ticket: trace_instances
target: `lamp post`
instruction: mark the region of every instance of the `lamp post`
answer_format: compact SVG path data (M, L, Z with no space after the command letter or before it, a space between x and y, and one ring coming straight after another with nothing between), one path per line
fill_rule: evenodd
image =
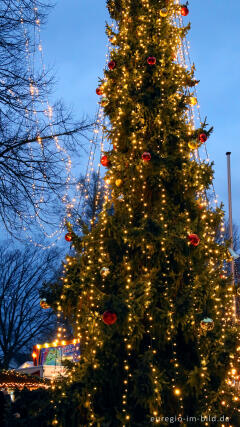
M232 199L231 178L231 160L230 155L231 157L231 152L226 152L227 160L227 164L228 184L228 196L229 216L229 235L231 240L230 245L230 246L233 251L233 232L232 211ZM232 256L231 265L231 269L232 285L234 289L235 287L235 276L234 263L234 259ZM236 297L235 296L234 303L234 315L236 320L237 314L237 309L236 305L237 305Z

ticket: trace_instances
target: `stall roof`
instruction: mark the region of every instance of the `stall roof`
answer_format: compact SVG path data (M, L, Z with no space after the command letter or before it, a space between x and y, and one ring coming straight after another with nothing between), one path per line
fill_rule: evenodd
M36 376L23 373L20 373L14 370L0 370L0 389L16 389L14 388L22 389L25 387L31 390L41 388L47 388L50 386L50 382L47 380L43 380L43 379Z

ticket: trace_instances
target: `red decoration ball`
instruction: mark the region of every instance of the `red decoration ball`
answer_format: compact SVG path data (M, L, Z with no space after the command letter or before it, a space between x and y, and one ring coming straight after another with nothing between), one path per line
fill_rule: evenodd
M154 57L148 57L147 62L149 65L155 65L156 63L156 58Z
M189 14L189 10L187 6L182 6L181 11L181 15L183 16L187 16Z
M207 135L205 133L201 133L198 138L200 139L198 140L202 143L206 142L207 140Z
M103 157L102 155L101 162L102 166L107 167L110 165L110 162L107 156L105 154Z
M112 325L117 321L117 317L116 313L110 311L106 311L105 313L104 311L102 318L103 322L107 325Z
M113 70L116 66L115 60L114 62L113 60L108 63L108 68L111 70Z
M98 87L96 90L96 94L99 95L103 95L103 93L101 87Z
M151 159L151 154L148 152L144 152L142 155L142 160L145 162L149 162Z
M188 238L189 240L191 245L196 247L197 246L199 245L200 241L200 239L197 234L190 234L189 236L188 234Z
M65 236L65 240L69 242L72 241L72 234L71 233L67 233Z

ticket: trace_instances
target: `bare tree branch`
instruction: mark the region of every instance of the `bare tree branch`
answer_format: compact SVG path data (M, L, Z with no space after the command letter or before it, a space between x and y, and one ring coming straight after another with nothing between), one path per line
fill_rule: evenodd
M51 332L55 328L56 320L52 310L43 310L39 304L39 291L44 281L52 278L56 275L59 256L59 252L56 250L48 252L38 250L32 247L27 247L24 251L16 250L9 250L7 245L2 245L0 255L0 267L1 271L0 284L0 366L7 368L16 354L31 346L33 340L41 339L44 334Z
M88 138L87 132L92 126L86 119L75 121L70 111L59 101L49 105L49 101L54 87L54 79L52 73L46 69L39 70L28 61L38 52L34 35L39 24L46 22L47 16L52 6L46 2L27 0L1 0L0 5L0 154L0 221L10 233L19 235L24 227L36 226L35 218L47 224L54 224L59 223L59 213L62 208L62 199L70 185L68 167L70 162L68 153L79 151L83 146L83 138Z

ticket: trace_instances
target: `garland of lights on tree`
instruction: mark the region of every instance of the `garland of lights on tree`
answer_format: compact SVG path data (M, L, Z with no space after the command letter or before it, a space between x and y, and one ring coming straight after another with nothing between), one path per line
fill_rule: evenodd
M224 415L223 426L237 425L239 408L238 393L235 386L239 367L238 354L239 328L234 319L234 298L235 290L226 274L226 261L229 257L228 244L216 242L216 234L223 221L223 210L208 203L207 192L212 186L213 175L212 164L201 158L200 154L212 131L204 120L195 128L193 111L197 106L195 87L198 82L194 76L194 67L188 70L181 58L190 25L181 20L189 15L189 6L172 0L107 0L109 14L116 24L107 26L107 34L112 47L108 64L96 90L104 115L108 118L103 127L103 133L110 147L103 150L100 161L105 172L105 202L99 217L93 219L90 230L85 224L80 232L69 223L66 238L75 249L75 254L66 260L61 297L56 304L59 312L67 313L73 325L76 338L81 340L82 352L81 361L73 366L66 383L53 390L58 397L53 424L63 425L66 397L73 407L78 426L121 426L142 427L154 423L168 425L167 417L174 416L174 425L186 425L187 417L205 418L204 426L217 425L210 417Z

